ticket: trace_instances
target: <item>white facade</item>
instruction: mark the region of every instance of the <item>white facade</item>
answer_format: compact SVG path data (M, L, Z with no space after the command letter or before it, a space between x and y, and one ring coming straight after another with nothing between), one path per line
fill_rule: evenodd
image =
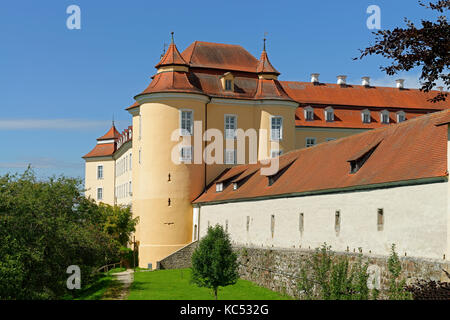
M336 251L360 252L359 247L363 254L390 255L391 244L396 243L396 250L399 255L424 258L449 260L450 220L448 199L449 193L449 185L446 181L424 184L342 193L314 195L253 201L230 202L221 204L200 205L199 226L200 238L204 236L209 225L221 224L225 229L226 223L233 242L240 245L264 247L316 249L325 242ZM383 213L383 227L379 229L379 208ZM339 211L340 226L336 227L336 211ZM303 213L303 226L300 222Z

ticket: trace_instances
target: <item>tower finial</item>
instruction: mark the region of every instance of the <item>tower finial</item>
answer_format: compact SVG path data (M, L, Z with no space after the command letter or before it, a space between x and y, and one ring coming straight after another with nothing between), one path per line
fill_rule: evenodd
M114 117L114 112L112 115L112 126L116 125L115 124Z
M174 33L172 30L171 35L171 42L174 43Z
M264 31L263 46L263 51L266 51L266 46L267 34L269 33L265 32Z

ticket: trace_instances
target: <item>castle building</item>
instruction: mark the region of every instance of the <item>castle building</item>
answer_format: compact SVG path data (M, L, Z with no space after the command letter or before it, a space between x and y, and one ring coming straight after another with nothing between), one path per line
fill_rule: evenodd
M220 198L221 190L216 179L223 176L223 172L239 164L255 166L251 171L242 171L237 186L256 174L259 161L280 157L280 173L293 164L284 167L283 161L293 155L289 151L314 147L318 144L378 128L389 128L393 125L416 117L449 108L446 102L432 103L428 100L437 92L423 93L418 90L405 88L403 81L399 80L395 88L371 86L369 77L363 77L362 85L347 84L345 76L339 76L336 84L320 83L318 74L312 74L311 82L278 81L280 74L270 62L265 46L259 60L241 46L195 41L180 54L172 38L172 43L156 67L157 71L147 88L135 97L135 103L126 109L132 116L132 125L120 134L113 125L107 133L98 139L95 148L83 157L86 163L85 194L97 201L112 204L132 205L133 214L140 218L135 235L139 245L140 267L155 266L157 262L198 238L205 225L200 214L200 208L210 196L210 185L214 185ZM324 173L333 169L334 153L321 153L323 169ZM239 143L238 135L242 132L248 141L252 140L256 145L244 144L244 156L238 153ZM211 129L218 131L222 138L218 139L211 134ZM211 149L211 145L220 146L220 153ZM208 161L220 157L222 161Z

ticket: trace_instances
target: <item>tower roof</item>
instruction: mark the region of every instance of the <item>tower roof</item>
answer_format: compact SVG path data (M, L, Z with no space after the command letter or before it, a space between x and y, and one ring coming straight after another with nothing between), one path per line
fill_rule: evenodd
M270 62L266 51L265 49L265 45L264 43L264 48L259 61L256 72L260 74L262 73L269 74L280 75L280 74L273 66Z
M120 135L120 134L115 127L114 122L108 132L104 135L96 139L99 140L104 140L117 139Z
M172 38L171 42L167 51L160 61L155 67L155 68L159 68L163 66L175 65L179 65L188 66L188 64L183 58L177 48L174 42L173 37L173 31L172 33Z

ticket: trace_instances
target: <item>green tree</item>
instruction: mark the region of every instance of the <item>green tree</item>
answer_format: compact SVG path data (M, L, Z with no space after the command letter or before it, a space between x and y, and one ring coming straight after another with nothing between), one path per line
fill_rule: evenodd
M192 281L198 286L212 289L216 300L217 300L217 293L219 286L226 286L235 284L238 278L237 265L237 256L232 250L230 239L228 234L224 231L222 226L218 225L214 227L209 227L206 236L201 239L198 246L193 253L192 258Z
M64 177L54 178L43 181L37 179L31 168L22 174L0 176L0 299L57 299L73 292L66 289L67 267L71 265L78 265L81 270L81 282L83 287L92 280L92 274L99 266L119 260L120 246L130 228L134 227L133 222L122 223L121 219L128 216L128 211L121 208L104 208L97 205L93 200L84 198L81 180ZM119 216L121 222L114 228L115 232L108 232L107 222L113 220L111 216Z

